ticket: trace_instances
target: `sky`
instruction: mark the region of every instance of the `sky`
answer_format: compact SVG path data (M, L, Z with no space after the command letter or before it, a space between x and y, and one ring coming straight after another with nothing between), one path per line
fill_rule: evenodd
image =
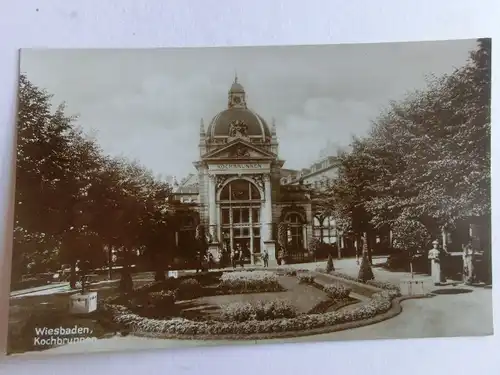
M60 49L21 50L21 71L36 85L52 93L54 106L65 101L68 115L79 115L76 123L95 138L106 154L137 160L157 174L183 177L195 171L192 163L198 159L199 126L202 117L206 126L217 113L227 108L227 93L237 72L238 80L246 90L248 107L263 116L270 125L275 118L281 158L285 160L285 168L298 169L307 167L319 157L321 150L327 147L330 152L348 146L353 137L367 134L372 122L391 100L401 100L408 92L426 87L426 76L450 73L467 62L468 53L476 47L476 40L306 46L149 49Z

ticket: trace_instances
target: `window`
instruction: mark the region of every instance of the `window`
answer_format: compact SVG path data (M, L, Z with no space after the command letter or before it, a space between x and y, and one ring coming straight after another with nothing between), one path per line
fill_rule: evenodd
M336 234L336 225L334 217L328 216L323 218L315 216L313 222L313 236L317 238L322 242L328 244L332 244L337 241Z
M244 180L237 180L231 182L225 186L221 192L220 197L220 201L239 201L256 200L260 200L260 195L259 191L256 186L252 183L248 181Z
M252 182L243 179L232 181L224 186L220 194L221 216L221 233L224 233L225 246L226 252L235 248L237 244L248 250L248 254L260 252L260 223L261 197L258 189Z
M289 231L288 235L291 249L293 251L304 251L304 236L303 227L304 223L301 217L298 213L291 213L286 216L286 221L289 225Z

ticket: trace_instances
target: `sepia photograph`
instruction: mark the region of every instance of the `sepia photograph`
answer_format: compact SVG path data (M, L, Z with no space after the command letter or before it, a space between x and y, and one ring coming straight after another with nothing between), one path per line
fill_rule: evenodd
M491 235L490 114L491 91L491 38L364 44L138 49L21 49L18 96L15 210L9 315L8 354L14 356L43 355L226 345L250 345L306 342L477 336L493 335Z

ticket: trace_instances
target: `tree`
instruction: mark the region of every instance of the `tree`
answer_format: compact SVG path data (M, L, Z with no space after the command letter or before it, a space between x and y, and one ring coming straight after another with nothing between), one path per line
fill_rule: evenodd
M51 110L51 95L35 86L22 74L19 83L17 156L15 222L14 239L13 264L17 266L13 271L13 278L19 277L24 271L38 272L53 268L57 262L65 223L64 213L60 209L59 202L71 193L64 191L65 181L72 168L69 152L71 146L72 118L64 115L64 105L59 106L53 114Z
M159 279L166 263L159 257L165 253L165 244L171 243L169 228L175 227L175 219L168 201L171 190L168 184L154 177L152 173L137 163L123 159L105 157L95 141L87 136L73 124L75 118L65 114L65 109L62 104L53 113L49 94L33 85L25 76L21 76L19 98L16 211L13 278L27 271L34 272L58 269L60 262L70 263L71 267L71 285L75 288L77 262L88 264L94 268L108 263L111 272L112 253L116 253L123 267L121 287L128 292L132 286L130 265L145 253L150 255L157 270Z
M371 137L372 151L388 151L386 162L378 163L386 166L384 172L373 187L378 197L370 203L369 210L380 219L389 214L394 219L401 216L422 222L432 234L442 226L453 227L456 221L473 216L489 215L490 209L490 120L489 116L490 86L490 75L488 43L481 40L479 50L472 53L469 63L447 76L431 79L427 90L414 93L401 103L392 103L389 111L376 121Z
M316 237L312 237L309 242L309 246L308 247L309 253L313 255L315 259L316 259L318 252L320 249L322 243L321 243L320 239Z

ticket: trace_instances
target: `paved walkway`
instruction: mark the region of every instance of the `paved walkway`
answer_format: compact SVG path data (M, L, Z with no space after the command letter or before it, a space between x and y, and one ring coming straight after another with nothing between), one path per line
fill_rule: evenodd
M27 296L33 293L41 292L43 291L55 289L59 289L70 285L69 284L68 282L63 282L61 283L53 283L36 287L35 287L19 290L14 291L10 293L10 297Z
M20 355L38 355L62 353L76 353L171 348L224 345L247 345L252 344L352 340L383 339L425 338L436 337L481 336L493 334L492 295L492 290L488 289L459 286L451 286L438 289L448 294L440 294L431 298L409 300L402 302L403 312L396 317L380 323L355 329L325 334L286 339L277 339L253 341L238 341L216 340L207 341L195 340L174 340L143 338L131 336L122 337L118 336L93 342L82 342L54 348L41 352L26 353ZM375 267L374 272L377 280L398 281L402 278L408 278L410 274L389 272ZM356 261L352 259L335 261L335 266L338 271L355 276L357 268ZM313 269L325 263L319 264L309 264L293 265L293 267Z

